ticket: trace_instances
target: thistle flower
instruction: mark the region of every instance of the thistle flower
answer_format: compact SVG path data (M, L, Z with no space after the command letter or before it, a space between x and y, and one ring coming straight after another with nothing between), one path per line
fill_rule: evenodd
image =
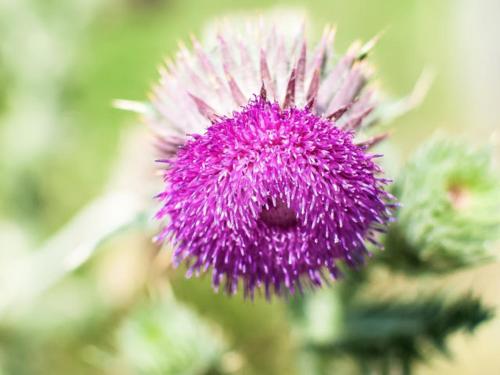
M394 241L395 251L401 256L412 260L412 267L420 265L428 270L447 271L460 267L473 265L495 257L496 246L500 240L500 179L492 167L490 152L474 148L462 142L436 137L422 147L410 161L394 185L394 193L401 201L403 206L399 212L397 223L390 228L389 237L396 237Z
M234 294L242 281L245 294L253 296L256 289L263 288L268 299L273 293L302 291L304 286L319 287L330 278L338 278L337 261L343 261L352 266L361 264L367 252L365 241L377 244L375 232L383 230L391 216L391 196L383 190L387 180L380 176L381 170L367 149L384 138L385 134L359 141L354 138L360 129L374 121L369 115L376 106L376 91L364 88L371 71L364 59L374 40L363 46L356 42L341 59L333 54L333 31L327 28L318 45L312 49L306 42L303 29L293 38L278 28L261 23L248 25L244 35L231 30L219 32L216 45L206 49L193 37L193 52L182 46L175 62L167 62L151 100L154 110L147 120L158 134L163 155L165 190L157 196L162 205L156 217L166 222L157 241L173 240L174 264L187 263L189 276L212 270L212 283L216 290L223 283L227 293Z

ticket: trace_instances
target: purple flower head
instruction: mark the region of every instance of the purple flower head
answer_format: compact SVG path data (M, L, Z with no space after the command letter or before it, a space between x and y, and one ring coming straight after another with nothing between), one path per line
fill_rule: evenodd
M183 48L176 63L167 65L152 102L155 112L148 120L158 132L165 164L164 176L165 190L157 196L162 205L156 217L166 223L157 238L160 242L170 239L174 246L174 264L187 263L188 275L204 273L211 269L214 289L223 284L227 293L234 294L241 282L246 295L253 296L255 291L262 288L267 295L300 292L304 286L319 287L331 277L335 279L339 273L336 262L343 261L350 265L360 264L367 253L365 241L376 243L374 232L383 229L390 218L391 197L384 191L385 179L379 177L381 172L368 148L382 139L383 135L359 141L354 140L376 103L373 90L363 90L369 71L363 60L369 47L355 45L340 60L331 52L333 33L327 30L311 57L302 30L291 44L286 34L262 27L243 36L233 33L218 37L218 44L208 53L194 40L194 56Z

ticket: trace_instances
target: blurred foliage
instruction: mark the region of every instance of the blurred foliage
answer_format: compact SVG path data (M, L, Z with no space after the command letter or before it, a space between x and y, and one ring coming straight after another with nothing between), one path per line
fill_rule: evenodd
M427 359L429 355L429 345L448 355L445 339L454 331L465 329L471 332L481 323L493 317L491 310L483 306L479 299L469 296L465 296L454 301L447 301L446 296L421 296L413 301L400 301L396 298L370 301L338 301L334 303L335 309L331 311L333 292L321 292L323 301L318 307L318 295L299 301L293 305L293 316L299 326L302 339L303 350L317 361L314 373L319 374L327 373L327 368L347 355L356 360L360 372L374 371L382 375L398 369L401 373L409 374L414 362ZM325 302L326 295L331 300Z
M394 225L386 241L387 252L379 254L371 267L320 293L285 301L246 301L214 294L206 280L185 280L180 271L168 272L168 252L156 253L142 228L123 233L88 253L79 250L78 241L47 258L44 253L67 228L63 225L84 205L107 188L116 173L129 175L125 188L136 182L136 165L128 165L127 150L123 169L117 172L125 137L139 128L134 117L110 107L115 98L144 100L163 57L173 54L179 40L188 40L189 32L199 33L208 19L233 11L253 11L277 5L305 7L312 19L311 36L317 36L326 22L338 25L338 47L341 51L355 38L367 40L382 30L387 30L372 56L385 89L396 97L407 93L425 66L433 66L439 75L422 108L397 120L389 151L384 150L396 178L397 166L436 125L469 134L469 138L485 139L489 126L467 130L468 109L475 105L465 93L456 48L471 42L456 39L455 2L376 0L331 1L179 0L8 0L0 2L0 265L0 375L181 373L190 374L269 374L385 372L409 367L414 359L432 354L428 346L444 349L444 337L462 328L470 329L491 316L490 310L473 297L449 300L432 294L413 299L398 295L385 300L376 282L372 300L359 298L368 283L372 268L411 266L413 277L407 286L427 285L421 271L468 266L477 261L470 251L472 245L482 253L494 247L481 247L481 239L493 239L496 231L469 225L469 221L488 214L487 222L497 214L488 202L497 202L498 182L489 169L489 156L453 144L424 146L396 180L395 192L403 202L401 218L405 228ZM456 193L454 176L479 198L471 216L456 215L448 199ZM462 227L454 244L441 241L434 227L434 237L418 238L420 214L430 215L441 228ZM33 299L11 306L12 295L4 292L20 289ZM433 212L422 211L417 197L430 198ZM67 253L79 255L77 266L67 266ZM103 214L96 214L88 223L99 228ZM31 275L32 295L22 282ZM419 191L421 181L429 182L429 189ZM401 364L401 355L411 359Z
M145 304L132 313L118 330L119 354L125 362L130 364L135 373L148 375L159 374L165 375L198 374L213 374L223 372L221 360L225 345L220 335L198 317L190 310L167 298L155 304Z

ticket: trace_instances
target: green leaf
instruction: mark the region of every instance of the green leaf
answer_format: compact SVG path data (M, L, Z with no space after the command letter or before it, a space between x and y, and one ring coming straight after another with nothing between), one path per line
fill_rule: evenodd
M320 340L304 331L305 351L314 353L324 361L332 361L347 356L355 359L361 367L384 368L390 363L396 363L407 372L415 361L427 359L429 348L434 348L438 352L447 354L446 341L449 335L460 330L472 331L480 324L492 318L492 311L470 294L458 299L450 301L440 296L429 296L410 301L389 300L358 302L346 305L342 313L341 330L328 341ZM301 317L305 322L300 323L306 326L313 317L306 314ZM329 316L323 316L323 320L334 319Z

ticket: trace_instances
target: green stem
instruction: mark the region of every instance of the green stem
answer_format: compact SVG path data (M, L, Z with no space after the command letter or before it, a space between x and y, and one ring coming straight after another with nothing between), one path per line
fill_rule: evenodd
M92 257L101 243L121 230L133 225L143 225L146 216L143 209L141 200L135 194L113 192L99 197L81 210L77 215L39 249L28 254L10 267L5 282L0 282L0 314L10 308L18 306L28 301L32 301L70 272L74 271ZM15 279L15 283L9 282ZM36 279L36 283L31 282Z
M381 363L381 375L389 375L390 373L390 357L388 356L384 358L383 359Z
M403 358L402 361L401 366L402 364L402 375L411 375L412 373L411 361L407 358Z
M366 361L362 359L359 361L360 365L360 370L362 375L370 375L370 368L367 361Z

